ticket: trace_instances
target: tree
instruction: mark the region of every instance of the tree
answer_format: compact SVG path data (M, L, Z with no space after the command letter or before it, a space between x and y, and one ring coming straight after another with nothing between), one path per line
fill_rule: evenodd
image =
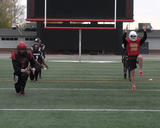
M14 4L10 1L12 0L0 0L0 28L6 28L11 27L12 23L12 9L11 9L13 5Z
M13 26L11 25L16 25L23 22L24 20L23 16L24 12L24 8L26 7L20 5L19 2L19 0L0 0L0 20L1 18L0 23L0 28L9 28Z
M21 5L20 4L20 0L13 0L13 12L12 10L13 14L12 13L13 16L12 23L16 25L21 24L19 23L24 23L25 19L24 18L24 12L25 6Z

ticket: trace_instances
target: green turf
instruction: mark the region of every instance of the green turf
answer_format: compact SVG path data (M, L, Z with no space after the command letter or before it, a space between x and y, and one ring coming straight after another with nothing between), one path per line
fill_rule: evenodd
M141 112L137 113L133 112L86 112L12 112L8 111L10 112L1 112L0 118L1 117L0 123L1 125L0 126L4 128L14 128L12 127L21 128L23 127L28 128L55 128L53 127L60 128L129 128L159 128L160 126L159 120L160 113L152 113L148 112L148 113Z
M129 81L123 79L122 64L118 63L99 64L97 63L65 63L47 62L50 68L43 71L43 78L36 83L28 80L26 87L26 95L23 97L16 94L13 85L13 71L11 63L11 60L5 59L1 59L0 62L0 109L71 109L137 109L156 110L160 110L160 77L159 73L160 69L160 61L144 61L144 77L138 77L138 68L136 71L136 80L137 90L134 92L131 91L131 85ZM86 111L73 111L75 112L67 111L4 111L0 110L0 128L14 128L12 127L20 128L69 128L159 128L160 126L159 120L160 112L98 112L94 111L90 112ZM148 81L149 77L153 79L153 81Z

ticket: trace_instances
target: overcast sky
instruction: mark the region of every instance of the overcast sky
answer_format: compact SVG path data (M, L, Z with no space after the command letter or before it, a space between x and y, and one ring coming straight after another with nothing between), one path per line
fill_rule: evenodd
M159 14L160 8L160 0L134 0L134 18L135 22L134 23L130 23L130 27L132 28L136 27L134 28L138 27L138 23L151 23L152 27L154 28L152 29L160 29L160 12ZM26 1L28 0L19 0L23 3L22 4L26 5Z
M160 8L160 0L134 0L134 17L135 21L134 25L135 24L139 22L143 23L147 22L145 23L151 23L152 27L155 29L160 29L160 12L159 14Z

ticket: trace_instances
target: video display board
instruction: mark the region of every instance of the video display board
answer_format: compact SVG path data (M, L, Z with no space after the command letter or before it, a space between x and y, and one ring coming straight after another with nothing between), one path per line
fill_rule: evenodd
M59 20L68 19L73 19L71 20L78 19L89 19L93 20L102 19L114 19L114 8L115 0L47 0L47 18L50 19L61 19ZM27 0L27 19L44 19L44 12L45 4L45 0ZM117 0L117 19L122 20L132 20L133 18L133 0Z

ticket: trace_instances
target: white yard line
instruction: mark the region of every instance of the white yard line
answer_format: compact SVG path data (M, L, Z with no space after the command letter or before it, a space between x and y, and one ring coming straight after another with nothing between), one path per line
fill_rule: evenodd
M120 63L122 61L98 61L94 60L96 61L92 60L81 60L81 63ZM79 63L79 61L77 60L48 60L48 62L66 62L75 63Z
M146 109L67 109L63 108L65 109L0 109L0 111L64 111L79 112L160 112L160 110Z
M131 89L127 88L129 89L103 89L89 88L26 88L26 90L41 91L131 91ZM135 91L140 91L144 92L147 91L151 92L151 91L155 92L159 92L160 90L160 89L138 89ZM0 92L2 90L14 90L14 88L0 88Z

